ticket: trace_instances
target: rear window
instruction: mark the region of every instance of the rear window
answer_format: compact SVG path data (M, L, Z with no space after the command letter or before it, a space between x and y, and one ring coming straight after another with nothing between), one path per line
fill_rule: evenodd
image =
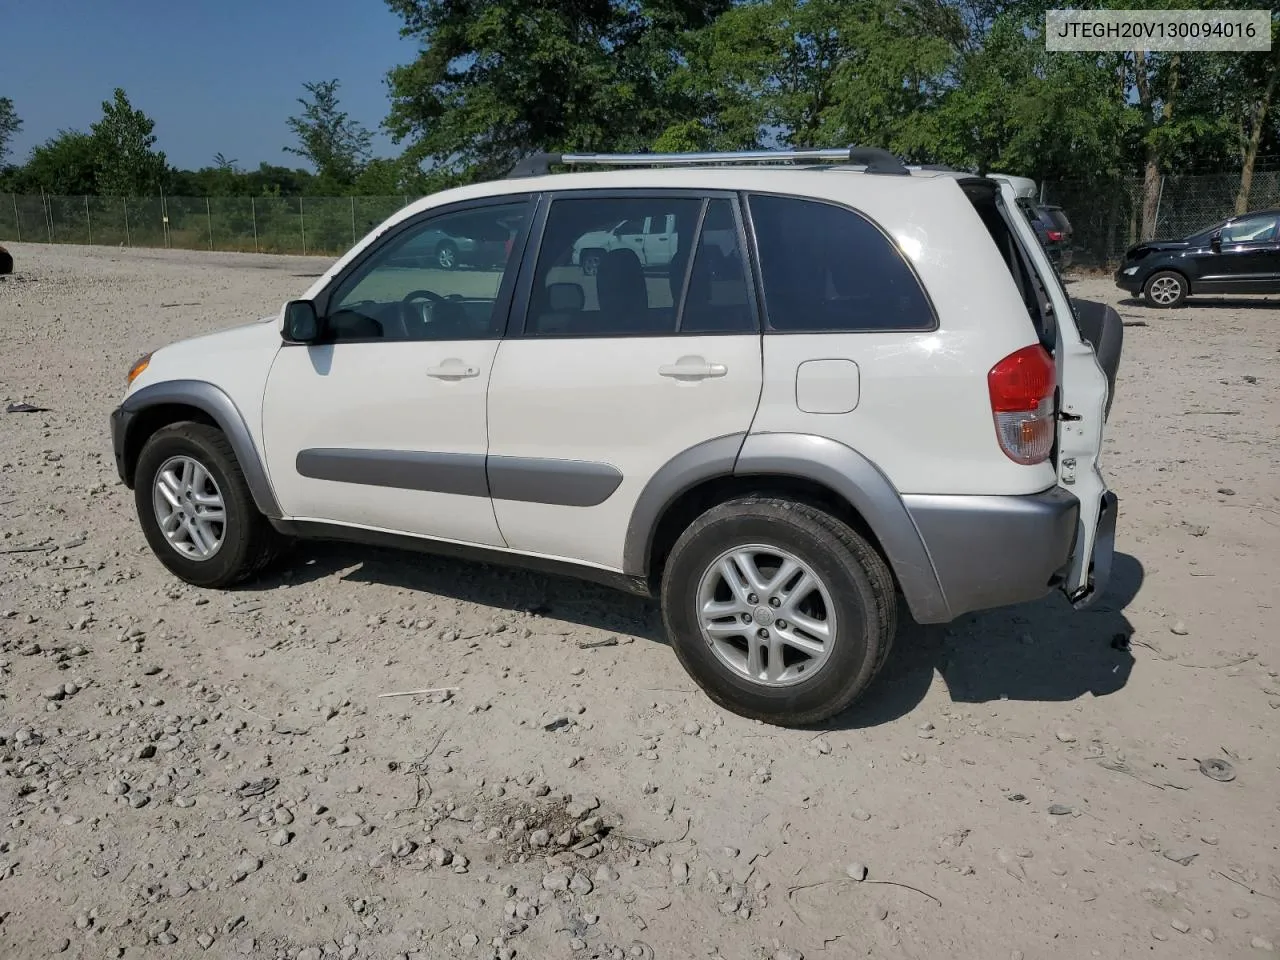
M1071 224L1064 210L1059 207L1045 207L1043 210L1052 222L1058 229L1069 232L1071 229Z
M814 200L754 194L748 199L759 253L768 329L777 332L854 332L933 329L937 321L928 298L899 250L885 234L865 217L847 208Z

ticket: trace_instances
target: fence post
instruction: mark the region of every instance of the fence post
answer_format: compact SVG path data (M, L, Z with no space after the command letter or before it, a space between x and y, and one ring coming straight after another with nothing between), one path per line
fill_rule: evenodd
M351 198L351 215L352 237L352 245L354 246L357 240L356 231L355 198L353 195Z
M93 239L91 219L89 200L88 194L84 197L85 203L86 220L88 229L89 245L93 245Z
M42 208L42 212L46 221L48 242L53 243L52 228L52 217L51 208L48 203L46 195L42 186L41 190Z
M131 247L131 233L128 215L127 198L122 198L122 205L124 216L124 220L126 231L126 242L127 246Z
M209 234L209 250L214 250L212 229L211 214L210 199L206 196L206 205L207 223Z
M303 198L299 196L299 209L301 229L302 255L306 256L306 245L305 224L304 203Z
M254 199L251 195L251 218L253 226L253 230L255 246L255 253L260 252L258 237L258 232L256 222L256 204Z
M17 202L16 194L11 194L14 211L18 242L21 242L22 238L21 233L21 219Z

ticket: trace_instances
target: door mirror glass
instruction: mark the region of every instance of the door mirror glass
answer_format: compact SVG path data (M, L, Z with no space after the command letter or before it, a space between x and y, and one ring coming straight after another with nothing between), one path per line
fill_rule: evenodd
M314 303L309 300L293 300L285 305L282 324L282 336L287 342L302 343L312 343L320 338L320 324Z

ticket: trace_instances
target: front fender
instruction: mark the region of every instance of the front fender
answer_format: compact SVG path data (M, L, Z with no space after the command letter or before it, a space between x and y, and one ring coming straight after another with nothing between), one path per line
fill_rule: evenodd
M166 406L183 406L198 409L211 418L223 432L231 445L256 506L266 517L279 519L282 515L269 481L260 452L256 446L243 415L228 395L220 388L209 382L197 380L175 380L154 383L130 393L111 416L113 444L118 470L125 484L132 487L136 456L146 439L138 431L152 432L159 427L145 415L147 411Z

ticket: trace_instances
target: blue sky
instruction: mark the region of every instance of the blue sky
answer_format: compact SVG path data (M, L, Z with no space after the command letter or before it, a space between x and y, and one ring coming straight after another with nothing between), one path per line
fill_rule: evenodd
M157 144L172 165L191 169L210 164L217 151L249 168L262 161L305 167L303 159L282 151L291 141L285 118L297 112L303 82L339 78L341 103L350 115L375 132L375 153L388 156L396 150L380 127L389 106L385 80L388 69L413 60L417 45L399 37L400 20L379 0L13 0L0 5L0 96L9 96L25 126L11 146L9 162L23 162L30 148L68 127L87 130L116 86L124 87L132 103L154 119Z

